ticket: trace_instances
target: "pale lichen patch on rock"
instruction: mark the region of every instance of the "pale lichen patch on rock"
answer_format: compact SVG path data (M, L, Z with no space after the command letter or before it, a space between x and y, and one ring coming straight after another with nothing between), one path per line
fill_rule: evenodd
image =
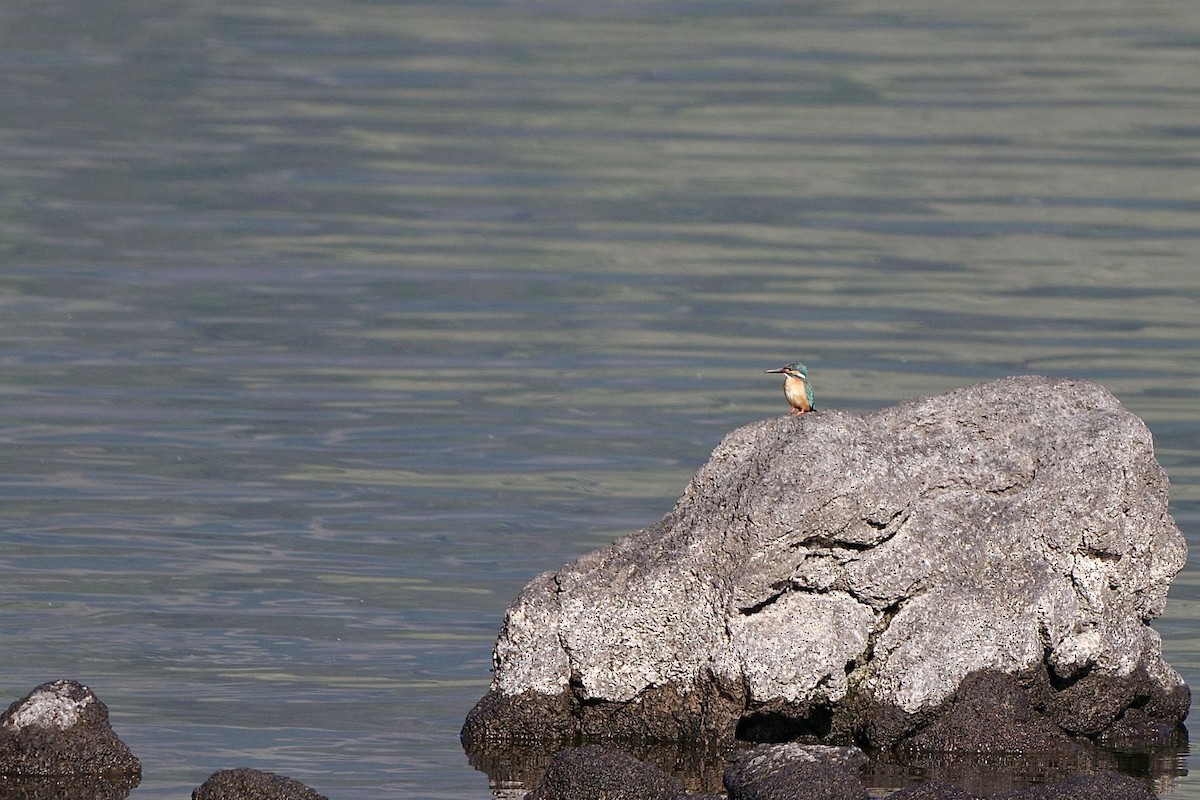
M64 730L71 728L79 723L85 710L96 699L90 693L77 697L71 695L67 681L57 681L39 688L29 695L22 704L3 720L3 726L18 732L28 727L49 728Z

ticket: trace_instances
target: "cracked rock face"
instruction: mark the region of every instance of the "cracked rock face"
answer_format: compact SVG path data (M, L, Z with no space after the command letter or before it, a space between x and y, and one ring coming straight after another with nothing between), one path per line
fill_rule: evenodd
M1069 734L1103 735L1134 709L1139 724L1176 723L1186 716L1189 695L1181 677L1162 660L1160 638L1147 623L1162 613L1171 580L1187 559L1184 538L1167 511L1168 478L1155 460L1148 428L1103 388L1091 382L1022 377L981 384L861 416L828 410L752 424L729 433L661 522L532 581L510 606L494 651L493 688L466 720L464 740L530 738L544 731L589 736L730 741L750 719L792 720L795 731L889 745L929 723L967 677L977 673L1020 674L1036 708Z

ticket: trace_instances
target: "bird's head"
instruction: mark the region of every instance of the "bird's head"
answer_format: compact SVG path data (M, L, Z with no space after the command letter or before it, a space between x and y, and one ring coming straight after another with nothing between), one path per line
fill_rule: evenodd
M781 373L787 376L807 380L807 369L805 365L797 362L794 362L778 369L766 370L767 373Z

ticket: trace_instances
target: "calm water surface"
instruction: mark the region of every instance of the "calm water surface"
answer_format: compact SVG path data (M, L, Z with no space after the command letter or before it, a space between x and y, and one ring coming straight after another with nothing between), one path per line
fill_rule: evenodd
M761 371L798 358L809 364L821 405L860 411L1006 374L1041 373L1099 379L1149 423L1172 484L1172 510L1198 553L1200 530L1200 16L1191 3L1144 0L964 3L621 2L175 2L13 2L0 11L0 670L4 704L57 676L82 679L109 705L115 729L142 760L146 779L133 798L185 798L212 770L241 764L286 773L335 798L489 798L488 780L465 762L456 731L489 682L490 649L507 603L531 576L657 520L730 428L786 410L776 378ZM1200 677L1200 571L1192 564L1177 579L1161 630L1170 662L1194 684ZM1166 796L1200 799L1200 777L1179 776Z

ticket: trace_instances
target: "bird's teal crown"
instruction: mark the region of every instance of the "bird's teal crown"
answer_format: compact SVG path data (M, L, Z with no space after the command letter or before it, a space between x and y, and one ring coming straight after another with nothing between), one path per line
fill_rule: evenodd
M783 369L786 373L796 373L801 377L807 379L807 367L803 364L798 362L794 362L786 365Z

